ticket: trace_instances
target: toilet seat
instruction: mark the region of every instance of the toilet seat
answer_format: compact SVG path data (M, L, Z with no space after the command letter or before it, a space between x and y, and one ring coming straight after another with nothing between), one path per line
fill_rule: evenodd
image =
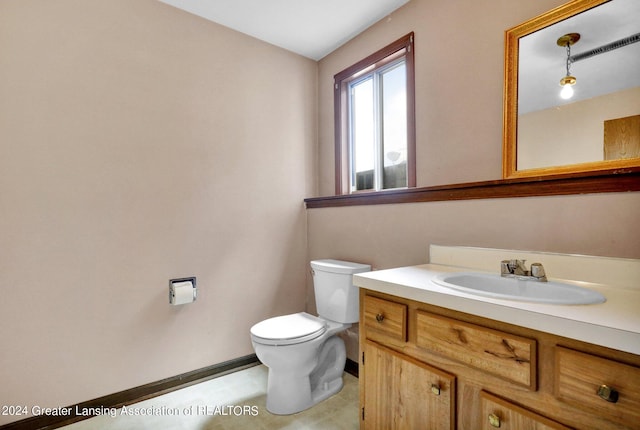
M274 345L276 346L297 344L309 341L318 337L325 333L327 329L327 321L304 312L293 314L280 316L267 319L256 324L250 330L253 340L258 343L266 345Z

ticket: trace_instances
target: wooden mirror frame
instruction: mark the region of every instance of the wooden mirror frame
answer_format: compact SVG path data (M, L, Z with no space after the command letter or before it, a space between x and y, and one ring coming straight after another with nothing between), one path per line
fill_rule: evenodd
M639 158L588 162L576 164L519 170L517 168L517 137L518 115L518 80L519 42L520 38L607 2L611 0L576 0L560 6L508 30L505 33L504 95L503 104L503 160L502 167L503 178L527 178L553 175L570 176L577 174L581 176L589 172L603 173L608 171L614 173L622 173L640 170L640 162Z

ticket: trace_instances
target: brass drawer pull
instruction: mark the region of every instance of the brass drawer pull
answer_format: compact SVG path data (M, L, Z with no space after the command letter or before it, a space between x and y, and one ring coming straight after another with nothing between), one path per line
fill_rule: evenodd
M383 314L379 313L377 314L376 315L376 320L378 323L382 323L384 319L385 318Z
M434 395L438 395L438 397L441 393L441 390L439 386L436 384L432 384L431 387L431 391Z
M603 384L598 389L597 393L599 397L607 401L612 403L616 403L618 401L619 395L618 391L614 389L613 388Z
M500 428L501 426L501 421L499 416L495 414L489 414L488 419L491 426L496 428Z

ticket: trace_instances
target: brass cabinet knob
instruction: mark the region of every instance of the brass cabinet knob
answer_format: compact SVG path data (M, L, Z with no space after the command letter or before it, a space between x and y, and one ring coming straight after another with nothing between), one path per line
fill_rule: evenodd
M438 384L432 384L431 387L431 391L434 395L438 395L438 397L441 393L441 390Z
M376 315L376 319L378 323L382 323L382 322L384 319L385 318L383 314L379 313L377 314Z
M619 395L618 391L613 388L603 384L599 387L597 392L598 396L607 401L612 403L616 403L618 401Z
M501 426L501 421L499 416L495 414L489 414L488 419L491 426L496 428L500 428Z

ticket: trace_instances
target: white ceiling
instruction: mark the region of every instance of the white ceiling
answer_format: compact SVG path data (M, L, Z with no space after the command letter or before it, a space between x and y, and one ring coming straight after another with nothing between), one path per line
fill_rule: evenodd
M370 26L409 1L410 0L159 0L165 3L296 53L315 60L319 60Z

